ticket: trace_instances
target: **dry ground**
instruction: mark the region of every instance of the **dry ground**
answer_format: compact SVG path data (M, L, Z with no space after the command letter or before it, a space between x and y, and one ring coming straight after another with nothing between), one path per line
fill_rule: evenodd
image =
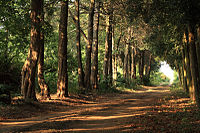
M83 97L71 96L71 97L61 101L53 97L53 99L48 101L42 101L38 103L26 104L19 104L7 107L1 107L0 120L0 132L74 132L86 133L95 132L93 133L102 132L115 132L173 132L196 132L200 131L198 126L200 122L199 117L199 113L195 106L191 104L188 98L179 98L171 97L167 99L162 99L170 94L169 87L167 86L158 86L156 87L145 87L139 90L133 92L118 94L111 94L95 97Z

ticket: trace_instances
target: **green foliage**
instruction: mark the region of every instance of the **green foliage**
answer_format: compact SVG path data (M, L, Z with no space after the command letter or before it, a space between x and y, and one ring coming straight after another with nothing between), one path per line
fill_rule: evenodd
M137 89L139 84L140 84L140 79L139 78L135 79L126 79L119 73L117 73L117 80L115 81L116 83L116 88L120 89L118 90L122 90L122 91L127 89L132 90L136 90Z
M162 73L160 72L156 72L152 74L151 73L150 79L151 83L150 81L150 85L169 85L170 83L170 79Z

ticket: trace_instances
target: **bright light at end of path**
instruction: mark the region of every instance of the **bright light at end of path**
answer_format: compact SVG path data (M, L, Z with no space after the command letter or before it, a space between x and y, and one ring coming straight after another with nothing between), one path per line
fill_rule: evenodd
M170 77L170 84L172 84L174 80L174 72L169 65L170 64L168 64L164 61L165 62L161 62L160 72L164 73L169 79Z

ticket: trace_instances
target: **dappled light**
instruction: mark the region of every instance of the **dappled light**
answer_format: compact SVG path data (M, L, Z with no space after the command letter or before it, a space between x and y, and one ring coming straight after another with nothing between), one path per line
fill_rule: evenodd
M123 132L134 132L138 133L159 132L193 132L200 132L200 39L200 0L194 0L76 0L1 0L0 5L1 9L0 36L0 132L62 132L99 133L106 132L110 133Z

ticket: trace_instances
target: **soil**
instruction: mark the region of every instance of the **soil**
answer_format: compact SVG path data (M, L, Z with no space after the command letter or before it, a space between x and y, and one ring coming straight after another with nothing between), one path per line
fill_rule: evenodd
M142 122L147 125L151 115L149 113L156 110L156 113L159 113L159 109L154 107L161 106L160 102L163 97L170 95L169 86L158 86L156 87L144 87L141 89L136 91L119 94L109 94L101 96L87 96L71 96L64 100L59 100L52 96L52 100L46 101L41 101L36 103L28 104L18 104L14 106L6 108L2 108L0 119L0 132L34 132L38 133L43 132L73 132L88 133L92 132L96 133L117 132L132 132L155 131L150 126L147 130L145 126L139 125L141 123L140 119L143 119L147 113L149 118L145 118L146 120Z

